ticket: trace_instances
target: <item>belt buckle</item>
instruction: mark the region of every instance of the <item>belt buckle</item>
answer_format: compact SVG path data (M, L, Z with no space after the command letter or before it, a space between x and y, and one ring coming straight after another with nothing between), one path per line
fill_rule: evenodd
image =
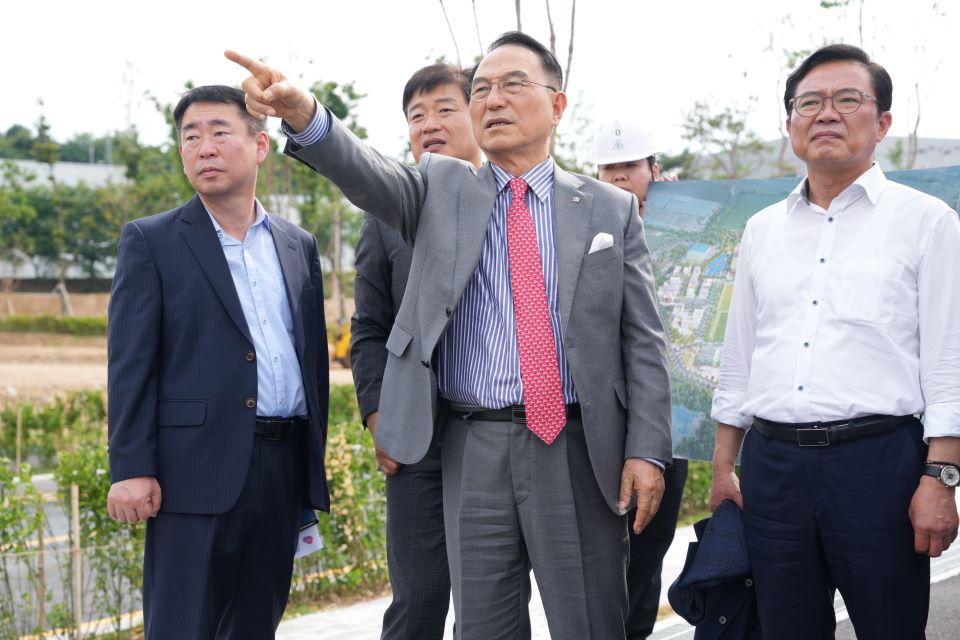
M797 442L800 447L825 447L831 445L829 433L828 429L818 425L812 428L800 428L796 429L797 435Z
M518 425L525 426L526 424L525 411L525 407L521 405L514 405L511 407L512 421L513 423Z
M265 441L280 441L281 424L273 421L267 421L264 430L262 437Z

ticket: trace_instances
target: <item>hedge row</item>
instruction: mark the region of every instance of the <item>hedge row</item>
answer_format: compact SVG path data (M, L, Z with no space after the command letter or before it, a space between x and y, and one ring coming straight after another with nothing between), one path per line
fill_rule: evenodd
M11 315L5 318L0 318L0 331L13 332L26 332L59 333L86 336L105 336L107 332L107 317L85 316L63 317L51 315L39 315L35 316L21 315Z

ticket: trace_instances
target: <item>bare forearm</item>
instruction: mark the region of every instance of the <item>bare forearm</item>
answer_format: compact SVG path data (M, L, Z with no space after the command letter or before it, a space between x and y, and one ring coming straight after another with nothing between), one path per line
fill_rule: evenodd
M715 448L713 458L713 463L715 471L733 471L746 431L737 427L723 423L718 423L716 432L715 443Z

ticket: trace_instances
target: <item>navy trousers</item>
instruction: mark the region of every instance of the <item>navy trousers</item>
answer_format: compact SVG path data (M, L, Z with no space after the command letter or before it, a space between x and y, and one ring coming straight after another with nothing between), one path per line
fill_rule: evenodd
M630 528L630 557L627 572L627 583L629 602L628 616L626 622L626 640L643 640L652 634L659 608L661 590L663 559L674 538L684 488L688 473L688 460L676 458L664 472L665 489L658 512L644 530L638 535L633 533L632 526L637 511L633 510L627 515Z
M144 624L146 640L261 640L273 637L287 603L301 513L306 499L307 450L305 432L284 441L267 441L256 437L246 482L237 503L223 514L184 514L163 512L148 521L144 565Z
M450 580L444 531L442 477L439 445L434 445L419 463L402 466L397 474L386 479L387 507L387 555L392 591L392 601L384 614L381 640L440 640L443 636L450 598Z
M741 480L748 551L753 569L763 637L781 640L821 640L834 638L835 626L833 595L835 588L841 592L858 638L874 640L923 640L925 632L929 599L929 558L914 551L914 532L907 512L918 483L927 448L922 439L922 426L917 419L888 434L827 447L803 447L766 437L755 430L748 431L743 448Z

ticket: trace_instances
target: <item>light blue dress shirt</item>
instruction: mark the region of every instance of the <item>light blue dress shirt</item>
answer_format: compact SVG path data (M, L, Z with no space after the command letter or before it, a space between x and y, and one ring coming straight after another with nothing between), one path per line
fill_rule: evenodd
M208 212L221 244L254 345L257 361L258 387L257 416L307 416L307 410L300 366L294 347L293 321L282 271L270 227L270 217L257 200L255 222L248 230L243 242L225 233L214 217Z

